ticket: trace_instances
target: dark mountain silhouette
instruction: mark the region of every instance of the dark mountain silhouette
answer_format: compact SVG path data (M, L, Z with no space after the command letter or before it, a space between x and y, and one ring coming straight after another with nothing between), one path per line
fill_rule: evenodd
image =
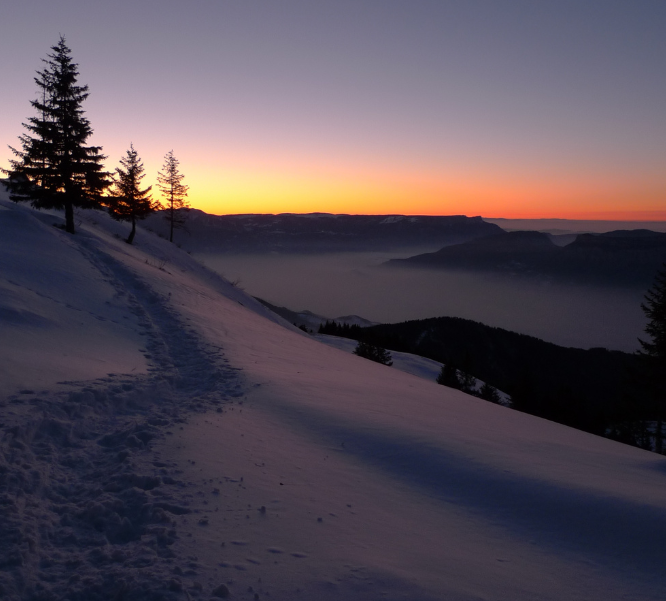
M440 317L360 328L337 328L333 333L396 351L411 353L452 365L511 395L514 408L593 433L621 438L615 426L635 418L639 408L626 395L628 384L638 371L638 359L636 355L599 348L586 350L559 346L540 339L461 318ZM626 432L623 441L632 444L638 443Z
M545 264L545 271L564 278L625 284L647 287L651 284L657 271L666 261L666 234L645 230L618 230L602 234L581 234L570 244L562 248L553 261Z
M479 270L493 272L548 277L564 281L648 287L660 267L666 260L666 234L645 230L620 230L601 234L579 234L572 243L565 246L554 245L548 234L530 231L502 233L443 248L437 252L418 255L405 259L397 259L387 262L393 266L412 266L447 269Z
M352 215L338 215L322 213L265 215L260 214L242 215L211 215L198 210L191 210L181 241L182 247L195 252L324 252L382 250L405 248L441 247L503 232L500 227L486 222L480 217L452 216ZM156 215L145 221L145 227L163 235L167 232L160 216Z
M437 252L418 255L407 259L394 259L388 263L392 265L412 265L442 268L482 269L486 270L511 271L527 271L542 262L545 256L555 254L559 249L545 233L526 231L528 232L503 232L490 236L443 248Z

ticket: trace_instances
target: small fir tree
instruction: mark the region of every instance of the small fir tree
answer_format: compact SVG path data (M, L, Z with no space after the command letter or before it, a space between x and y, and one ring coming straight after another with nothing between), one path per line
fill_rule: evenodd
M479 398L480 398L493 403L498 404L500 403L500 396L497 389L487 383L484 383L481 388L478 394Z
M101 147L85 145L93 131L81 107L82 103L88 96L88 86L77 86L78 65L72 61L71 52L62 36L44 62L46 66L43 71L38 71L35 80L40 92L40 97L30 103L37 112L37 116L30 117L24 127L30 132L20 136L21 149L9 147L16 158L10 161L10 169L3 171L8 175L7 184L11 199L17 202L30 200L35 208L65 209L65 230L75 234L74 207L97 208L101 206L103 192L110 184L109 173L104 171L103 162L106 157L101 154Z
M457 389L461 389L461 382L458 375L458 371L454 364L450 361L443 365L439 374L436 380L438 384Z
M361 357L380 363L384 365L391 366L393 363L391 354L384 348L364 342L359 342L353 353Z
M126 156L120 159L121 167L116 168L113 187L108 202L109 213L115 219L121 221L130 221L132 227L126 242L132 245L136 232L136 221L142 219L161 208L160 202L154 202L150 193L152 186L142 189L140 188L141 182L145 176L143 164L136 151L131 144Z
M472 375L467 372L460 371L459 381L461 390L469 394L473 394L476 384L476 379Z
M182 182L184 175L179 172L179 162L173 154L173 151L169 151L165 156L165 161L163 166L157 177L159 188L165 198L166 218L170 225L170 235L169 240L173 243L173 238L174 230L184 226L189 205L185 200L188 194L189 186L183 184Z
M647 341L639 339L641 347L640 354L647 368L648 388L651 399L649 410L656 420L655 435L655 451L661 454L663 450L663 423L666 412L666 263L657 274L653 285L646 293L645 302L640 305L648 320L645 330L651 340Z

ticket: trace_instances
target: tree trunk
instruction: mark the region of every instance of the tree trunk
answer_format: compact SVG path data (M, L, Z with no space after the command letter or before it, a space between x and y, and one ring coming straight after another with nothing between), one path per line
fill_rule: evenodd
M73 206L71 202L67 201L64 203L65 209L65 221L66 219L65 229L68 233L75 234L74 215Z
M136 221L134 216L132 216L132 221L131 219L132 227L132 228L128 238L125 242L131 245L133 242L135 236L136 230Z
M174 223L174 205L173 198L171 199L170 216L170 242L173 243Z

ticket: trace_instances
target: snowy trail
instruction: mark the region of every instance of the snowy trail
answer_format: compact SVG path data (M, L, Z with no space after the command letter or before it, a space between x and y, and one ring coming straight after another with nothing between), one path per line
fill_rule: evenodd
M111 374L98 380L64 382L56 389L35 393L29 389L0 400L2 434L0 440L0 542L0 596L4 599L68 599L73 600L169 598L187 598L173 571L176 556L172 547L178 536L174 516L190 514L184 484L177 479L177 466L161 462L150 451L151 442L169 435L194 411L214 410L242 389L239 372L230 367L220 348L203 342L169 305L169 299L159 294L136 273L103 250L98 239L82 231L73 244L99 272L136 317L146 344L144 353L150 366L148 375Z
M111 283L120 295L127 295L129 304L141 317L144 329L149 339L148 347L150 359L154 365L150 368L154 378L164 378L175 392L196 405L198 399L212 399L217 401L231 389L236 390L232 396L239 396L238 370L230 368L221 348L205 343L195 330L183 323L182 318L169 305L169 298L159 294L144 280L120 262L98 248L93 238L82 238L79 246L88 259L109 277Z

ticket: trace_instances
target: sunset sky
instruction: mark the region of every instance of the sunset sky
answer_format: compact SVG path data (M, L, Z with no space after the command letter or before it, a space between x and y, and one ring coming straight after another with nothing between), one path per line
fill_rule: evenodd
M9 145L16 146L37 91L33 79L49 49L64 34L80 70L80 82L91 87L84 109L95 131L92 143L103 146L110 171L133 142L152 183L169 149L180 161L193 206L214 213L338 212L343 213L463 214L493 217L558 217L612 219L666 219L666 1L556 0L478 0L228 1L117 0L113 2L24 0L3 2L0 25L0 52L3 58L0 117L0 166L8 167Z

